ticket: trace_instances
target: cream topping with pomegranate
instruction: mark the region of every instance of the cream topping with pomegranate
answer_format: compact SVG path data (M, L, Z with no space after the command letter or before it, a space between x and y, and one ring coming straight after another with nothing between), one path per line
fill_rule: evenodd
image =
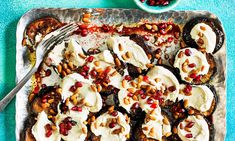
M195 25L192 29L190 33L191 36L195 41L198 45L201 48L205 49L207 53L212 53L214 51L216 44L216 35L212 28L208 25L204 23L199 23Z
M201 85L192 85L194 86L186 85L182 85L184 84L180 85L181 89L179 97L179 100L182 99L185 101L187 101L187 107L191 107L202 112L206 112L206 111L210 110L212 103L214 99L214 95L212 91L207 86Z
M179 123L178 128L177 126L178 134L178 135L182 141L209 141L209 128L207 123L203 117L199 116L189 116L188 118Z
M123 37L115 36L117 37L112 37L107 40L107 44L110 49L117 55L119 59L126 63L129 63L133 65L142 69L143 70L147 69L146 64L149 64L150 62L150 61L147 56L145 52L142 47L137 44L128 37Z
M114 112L110 113L107 112L99 116L91 125L91 131L97 136L101 136L101 137L100 141L108 141L106 140L113 141L126 141L128 136L129 136L130 131L130 127L129 122L123 114L117 111L112 111Z
M57 128L51 129L52 128L51 126L53 125L51 121L49 121L45 112L43 110L42 112L38 114L37 119L37 121L33 126L31 130L33 135L36 140L37 141L52 141L50 140L56 141L60 141L61 139L61 137Z
M193 80L198 81L200 81L201 77L201 75L204 75L208 73L210 65L209 64L205 55L206 54L204 54L196 49L192 48L187 48L179 50L175 57L174 67L178 68L180 72L181 79L187 82L192 82Z
M147 114L146 115L144 123L142 125L142 130L144 134L145 134L147 138L150 138L158 140L162 140L163 135L164 136L168 136L167 137L172 134L171 131L171 126L166 116L165 118L161 113L161 107L157 108Z
M77 73L73 73L73 74L68 75L65 77L64 78L61 85L62 91L62 99L65 100L69 97L73 95L77 95L77 101L82 101L82 102L85 106L89 108L89 111L94 112L98 112L102 107L102 99L99 93L94 89L92 88L95 88L94 84L92 84L90 80L86 79L84 79L84 77Z

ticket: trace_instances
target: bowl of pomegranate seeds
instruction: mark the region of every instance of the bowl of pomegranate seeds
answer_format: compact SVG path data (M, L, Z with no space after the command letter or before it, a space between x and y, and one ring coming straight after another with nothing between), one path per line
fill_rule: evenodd
M180 1L181 0L134 0L137 5L137 6L146 11L152 13L159 13L167 11L172 9L176 6L177 6Z

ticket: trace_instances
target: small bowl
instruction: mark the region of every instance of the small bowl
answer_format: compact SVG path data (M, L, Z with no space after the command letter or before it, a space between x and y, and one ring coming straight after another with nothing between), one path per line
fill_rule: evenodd
M151 6L146 3L147 0L145 0L145 2L143 3L139 0L134 0L134 1L138 7L142 8L141 9L150 13L160 13L168 11L172 9L178 5L180 1L181 0L173 0L168 4L170 5L162 6Z

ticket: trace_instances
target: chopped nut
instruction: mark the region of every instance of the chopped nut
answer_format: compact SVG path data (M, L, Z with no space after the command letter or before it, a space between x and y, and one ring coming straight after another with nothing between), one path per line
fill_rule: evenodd
M170 124L167 118L165 116L163 119L163 123L167 125L169 125Z
M59 64L57 67L57 70L60 74L62 71L62 66Z
M115 63L117 66L121 66L121 62L120 61L118 58L115 58Z
M122 57L125 61L126 60L128 59L125 53L124 55L123 53Z
M89 23L92 21L88 18L83 18L82 20L84 21L82 22Z
M73 69L74 67L72 62L69 62L68 65L70 69Z
M141 68L137 67L137 69L138 73L142 73L142 72Z
M124 104L129 105L130 104L128 99L126 98L124 98Z
M92 85L90 86L93 91L96 92L97 92L97 90L96 86Z
M153 29L152 28L152 26L148 24L145 24L145 27L149 30Z
M178 133L176 132L178 132L176 127L173 128L173 133L176 134Z
M148 59L151 60L152 59L152 55L151 54L147 54Z
M204 31L206 30L206 27L202 26L200 26L200 29Z
M97 90L99 93L102 89L102 87L99 83L97 86Z
M85 59L86 57L87 56L82 53L77 54L82 58Z
M119 49L119 51L123 51L124 50L123 46L119 43L118 45Z
M188 113L191 115L195 113L194 110L190 109L189 109Z
M183 129L188 132L191 132L190 128L186 127Z
M169 132L168 132L164 135L167 137L168 137L173 133Z
M184 54L183 50L182 52L181 50L178 55L178 58L182 58Z
M152 27L154 31L158 31L158 26L156 25L152 25Z
M62 88L57 88L56 91L56 93L61 94L62 92Z
M87 129L83 128L82 129L83 134L86 134L86 130Z
M127 82L124 78L122 81L122 87L125 88L126 88Z
M138 101L138 98L135 94L132 98L133 100Z
M161 57L161 55L160 54L156 54L155 57L156 59L160 59Z
M95 61L94 63L97 68L100 64L100 61Z
M127 51L126 54L127 59L128 58L131 58L132 56L131 52Z
M146 127L143 127L142 130L147 131L148 129L147 125Z
M184 102L184 106L185 108L188 107L189 102L188 99L185 99Z
M182 42L181 40L180 45L181 48L185 48L186 46L186 45L183 40Z
M114 110L114 106L110 106L108 110L111 114Z
M135 89L133 88L128 88L127 91L131 93L134 93L135 91Z

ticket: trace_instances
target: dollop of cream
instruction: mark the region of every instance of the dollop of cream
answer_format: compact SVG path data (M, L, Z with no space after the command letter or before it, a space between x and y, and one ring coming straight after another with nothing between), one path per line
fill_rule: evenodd
M201 85L193 85L192 88L191 95L186 96L183 92L183 90L186 86L182 84L181 83L180 87L182 90L180 94L179 101L180 99L187 100L188 100L188 107L191 107L202 112L205 112L211 109L212 103L214 99L214 95L212 91L207 86Z
M200 47L201 48L203 48L207 51L205 52L212 53L214 51L216 44L216 35L212 28L208 25L204 23L199 23L195 25L192 29L190 33L191 36ZM201 44L197 42L201 42L198 40L202 40L202 43Z
M108 141L106 140L113 141L125 141L127 140L127 136L129 136L130 130L130 126L128 122L127 123L126 118L122 113L118 112L117 116L115 116L115 117L107 113L105 113L101 115L93 122L92 121L91 127L91 131L97 136L101 136L101 137L100 141ZM106 124L112 120L113 119L119 120L117 121L120 122L116 124L115 127L111 128ZM121 131L118 133L114 133L116 129Z
M177 128L178 132L178 135L182 141L209 141L209 128L207 123L203 117L198 118L195 116L189 116L189 117L181 122L180 123ZM193 124L193 126L189 128L190 132L187 131L183 128L192 122ZM180 125L181 123L182 128L181 130Z
M157 90L166 91L166 89L170 89L168 88L171 87L172 87L172 91L169 90L167 90L168 94L167 95L163 95L165 101L168 100L175 102L176 98L177 99L179 92L179 83L176 77L172 72L165 68L161 66L153 66L155 67L151 68L147 74L149 80L154 87L156 87Z
M52 135L50 137L46 137L46 134L45 125L49 124L52 125L52 122L48 120L46 113L43 110L42 112L38 114L37 119L37 121L33 126L31 130L33 135L36 140L37 141L60 141L61 139L61 137L58 131L59 130L52 131Z
M185 49L180 49L177 54L176 54L174 63L174 67L179 69L180 73L181 79L187 82L192 82L193 80L194 79L190 77L190 75L192 71L196 71L198 73L195 75L204 75L208 73L210 66L205 55L201 52L196 49L192 48L183 48ZM184 53L188 51L190 52L190 55L186 55L186 53ZM190 64L194 64L195 65L194 67L190 67Z
M165 124L163 121L164 118L162 114L161 113L161 108L159 107L155 109L152 111L146 114L145 120L143 124L142 125L142 130L144 134L145 134L147 138L150 138L158 140L162 140L163 135L164 136L168 136L171 135L171 126L169 122L169 124Z
M86 79L84 79L84 77L77 73L72 73L74 74L67 75L67 76L63 78L61 86L62 90L62 94L61 95L63 100L65 100L74 94L70 90L71 86L72 86L78 81L82 83L82 87L78 88L79 90L77 100L79 101L83 99L86 104L84 105L87 106L89 109L89 111L94 112L98 112L102 107L102 100L101 95L97 92L93 91L91 87L92 83L90 80Z
M146 64L149 64L150 62L150 61L147 56L145 52L142 47L135 43L134 41L130 40L130 37L126 37L114 36L116 37L112 37L107 40L107 44L110 49L117 55L119 59L126 63L129 63L133 65L142 69L143 70L147 69ZM130 57L129 59L126 55L128 51L130 55ZM122 57L125 56L127 57Z

